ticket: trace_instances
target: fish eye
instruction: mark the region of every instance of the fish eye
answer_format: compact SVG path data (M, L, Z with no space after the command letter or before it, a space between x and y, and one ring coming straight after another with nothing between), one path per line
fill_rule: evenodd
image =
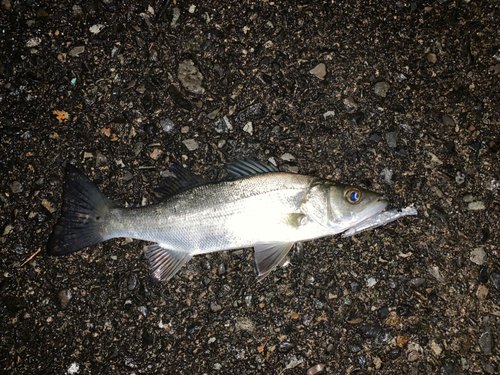
M345 191L344 195L347 201L352 204L356 204L360 202L361 198L361 192L359 189L355 188L349 188Z

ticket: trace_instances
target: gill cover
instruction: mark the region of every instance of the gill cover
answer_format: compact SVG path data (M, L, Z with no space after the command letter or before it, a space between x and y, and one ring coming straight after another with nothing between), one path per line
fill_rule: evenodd
M330 190L331 186L323 181L319 181L312 185L312 186L306 194L300 207L301 212L306 215L311 219L321 225L327 227L333 227L337 220L332 214L331 209L331 198Z

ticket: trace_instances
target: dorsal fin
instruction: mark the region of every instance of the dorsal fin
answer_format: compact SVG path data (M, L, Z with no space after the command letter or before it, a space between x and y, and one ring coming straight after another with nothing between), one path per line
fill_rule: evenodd
M279 171L273 166L268 165L255 161L244 158L233 162L227 167L228 177L230 179L236 179L248 177L262 174L271 173L275 173Z
M154 192L157 198L156 202L161 201L178 193L187 189L206 184L210 182L210 181L191 172L177 164L171 164L167 170L174 175L163 178L161 184Z

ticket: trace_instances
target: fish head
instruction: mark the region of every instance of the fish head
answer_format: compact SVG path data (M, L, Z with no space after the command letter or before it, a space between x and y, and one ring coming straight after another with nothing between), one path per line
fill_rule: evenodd
M328 229L329 233L334 234L342 232L378 214L386 208L388 202L381 194L350 185L340 184L328 181L317 181L309 190L306 194L301 205L301 212L309 218L319 224Z

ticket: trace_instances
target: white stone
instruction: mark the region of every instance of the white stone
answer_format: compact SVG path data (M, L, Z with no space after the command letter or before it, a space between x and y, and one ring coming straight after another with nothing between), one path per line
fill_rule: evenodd
M249 122L244 126L243 131L244 131L252 135L253 133L253 126L252 122Z
M472 262L478 265L483 265L485 262L487 258L487 255L485 251L481 248L475 248L471 253L470 258L471 262Z
M477 202L470 202L468 205L468 209L471 210L485 210L486 208L484 202L480 201L475 201Z
M196 140L192 139L188 139L181 142L186 146L189 151L193 151L199 148L199 144Z
M281 156L281 158L282 160L287 161L291 161L295 159L295 157L289 153L286 153Z
M333 111L328 111L323 114L323 115L325 119L329 117L334 117L335 115L335 111L331 110Z
M94 34L97 34L101 32L105 27L105 25L101 24L95 24L89 28L89 31Z

